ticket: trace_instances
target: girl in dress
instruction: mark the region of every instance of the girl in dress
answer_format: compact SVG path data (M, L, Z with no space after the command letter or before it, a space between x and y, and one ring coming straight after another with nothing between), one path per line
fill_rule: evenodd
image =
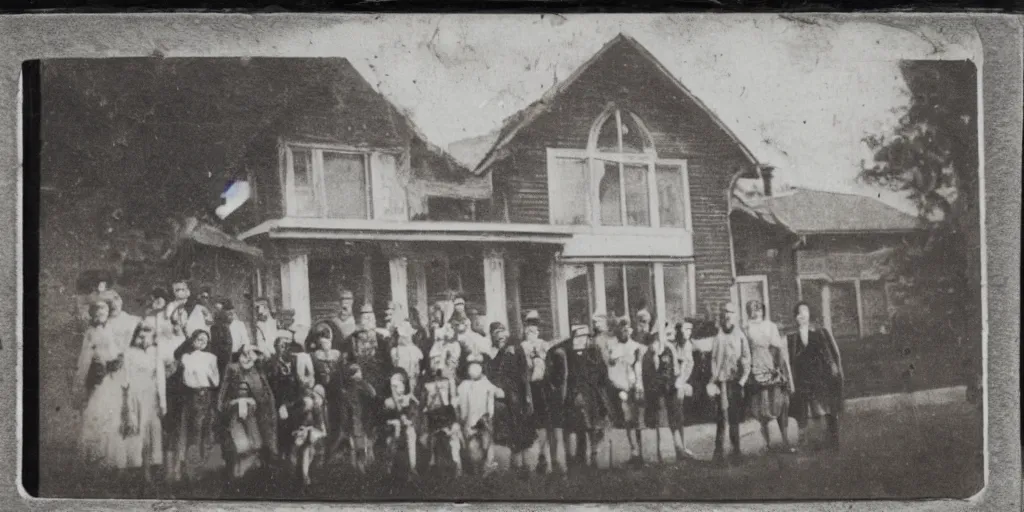
M794 389L786 343L781 336L776 325L764 317L765 307L760 301L754 300L747 303L748 322L745 332L750 345L751 368L749 381L750 387L750 414L760 422L762 436L764 437L766 449L770 446L770 424L773 420L779 425L785 452L793 452L787 433L788 421L789 397Z
M74 385L77 402L83 404L81 433L79 442L80 456L87 465L97 465L101 467L115 468L124 467L126 448L120 433L122 408L124 404L124 393L127 382L123 366L123 352L116 340L108 322L111 306L109 297L98 297L89 307L91 325L84 334Z
M256 364L261 357L257 347L248 344L241 346L235 356L236 361L227 366L222 385L218 394L217 403L221 421L226 433L223 440L222 449L230 478L240 479L250 470L258 466L263 453L268 453L270 461L278 454L276 402L270 383Z
M427 431L422 434L420 442L424 446L428 447L430 452L430 468L438 467L444 459L453 464L457 475L462 473L461 451L462 447L462 438L455 407L457 403L457 390L454 379L445 373L445 368L437 359L433 364L433 372L423 385L424 406L423 410L427 421Z
M174 468L173 480L180 480L182 470L185 476L192 478L197 476L198 468L205 462L212 425L212 415L214 403L214 394L220 383L220 376L216 356L206 350L209 344L210 336L208 332L200 329L194 331L188 342L181 349L192 349L180 357L184 390L178 424L178 437L177 454L179 461ZM198 451L198 458L194 457Z
M390 378L391 395L384 401L385 415L388 435L387 440L389 466L397 463L407 470L407 475L411 480L417 473L417 424L419 403L411 391L410 381L404 369L396 368Z
M483 373L483 357L479 354L473 354L468 358L467 379L461 382L458 388L458 413L470 469L473 474L489 474L494 468L492 442L495 401L498 395L504 395Z
M136 328L129 348L125 354L125 368L127 373L129 409L136 417L133 422L137 427L137 435L127 438L127 468L142 468L146 484L151 483L151 466L162 464L163 450L162 419L167 412L165 368L155 344L155 328L150 322L144 321Z

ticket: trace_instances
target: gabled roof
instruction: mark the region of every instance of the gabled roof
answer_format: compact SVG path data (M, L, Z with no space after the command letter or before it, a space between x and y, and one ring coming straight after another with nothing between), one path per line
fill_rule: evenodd
M601 59L612 49L624 44L635 50L660 72L670 79L683 95L705 112L740 148L743 153L753 164L757 164L758 160L746 145L699 99L674 75L644 47L640 43L630 36L620 33L577 69L566 79L549 89L541 98L520 111L508 117L499 132L496 143L485 155L475 167L474 173L483 174L494 162L502 157L505 150L519 132L529 125L549 109L556 98L564 92L588 69Z
M735 208L770 224L779 225L797 235L913 232L923 228L919 219L873 198L860 195L799 188L795 188L789 193L769 197L734 194Z

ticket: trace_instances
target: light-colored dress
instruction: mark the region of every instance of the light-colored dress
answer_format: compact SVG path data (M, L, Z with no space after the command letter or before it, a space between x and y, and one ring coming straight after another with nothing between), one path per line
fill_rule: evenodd
M137 416L138 434L127 438L127 467L142 467L145 460L144 454L148 452L150 464L162 464L163 450L163 438L161 410L166 408L166 381L163 362L159 358L158 348L154 346L144 350L136 347L129 348L125 354L125 369L128 381L128 397L133 403L131 409Z
M115 341L119 344L122 350L126 350L132 340L132 337L136 328L142 320L140 317L122 311L116 315L112 315L107 323L112 329Z
M104 374L89 389L90 371L94 361L104 366L114 364L123 357L123 351L115 339L112 327L109 323L105 325L92 326L85 333L76 373L75 387L77 396L85 400L79 443L80 455L85 462L103 467L126 467L126 446L120 430L126 380L123 368Z
M750 401L750 415L762 421L769 421L787 413L789 405L789 393L792 380L790 375L786 342L781 336L776 325L767 319L756 322L750 322L745 330L750 346L751 367L750 380L753 392Z

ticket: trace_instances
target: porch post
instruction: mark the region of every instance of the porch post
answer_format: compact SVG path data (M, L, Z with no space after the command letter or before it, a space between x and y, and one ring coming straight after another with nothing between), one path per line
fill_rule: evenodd
M655 299L655 320L658 325L652 326L652 330L660 336L666 335L664 327L667 317L667 304L665 290L664 263L654 263L653 267Z
M309 288L308 257L307 252L290 252L286 260L281 265L281 291L283 308L295 310L295 323L298 325L311 326L311 310Z
M425 325L429 325L429 300L427 290L427 285L426 266L424 262L419 260L410 261L411 270L415 285L415 303L420 315L420 319Z
M364 304L374 304L373 274L372 259L371 255L366 255L363 260L362 279L362 302L355 306L357 311Z
M408 277L407 273L408 265L408 259L404 256L395 256L390 258L389 264L390 268L391 300L401 308L400 318L395 319L399 321L408 319L409 315L408 292Z
M486 316L489 322L499 322L508 327L508 317L506 304L505 267L504 252L494 249L489 249L484 252L483 264L484 268L485 299L487 312Z
M829 281L825 281L822 286L821 297L821 314L824 326L834 336L832 325L831 310L831 289Z

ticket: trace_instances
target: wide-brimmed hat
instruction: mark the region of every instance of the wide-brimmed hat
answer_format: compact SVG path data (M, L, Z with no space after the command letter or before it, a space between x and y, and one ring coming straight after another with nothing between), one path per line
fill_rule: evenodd
M465 305L466 303L465 299L462 297L457 297L456 299L455 297L453 304L456 305Z
M279 329L275 338L275 340L282 339L286 339L290 341L294 340L294 334L292 331L285 329Z

